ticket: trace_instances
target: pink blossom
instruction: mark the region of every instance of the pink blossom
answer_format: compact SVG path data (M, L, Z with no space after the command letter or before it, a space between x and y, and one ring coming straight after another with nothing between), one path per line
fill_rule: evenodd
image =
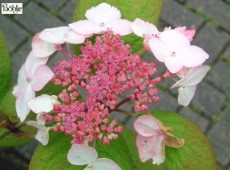
M21 68L19 71L18 80L18 84L14 87L13 92L16 98L17 96L16 103L16 108L17 114L21 121L24 121L30 110L27 105L28 101L34 98L35 96L35 91L40 91L48 82L53 76L53 72L45 65L43 64L47 62L46 58L41 59L37 59L34 55L32 51L28 57L25 63Z
M210 69L210 67L205 65L201 65L201 66L196 67L189 70L186 70L184 74L180 74L180 75L182 78L174 84L171 88L179 87L178 92L179 90L178 102L180 105L187 106L190 102L195 94L197 84L201 82L204 77Z
M106 3L102 3L97 6L93 7L87 11L85 15L87 19L88 20L81 20L71 24L69 24L69 27L75 31L80 34L86 35L95 34L101 33L109 30L113 31L114 34L126 35L132 33L131 28L130 26L131 22L125 19L121 19L121 15L120 11L116 8Z
M195 31L196 33L195 29L189 30L185 28L187 27L176 27L175 30L177 30L186 36L190 42L192 41L194 36L195 36Z
M72 44L80 44L84 42L86 36L79 34L75 32L68 27L66 26L61 26L63 27L51 28L45 29L40 33L39 34L39 38L42 39L42 40L52 44L62 44L66 42Z
M149 40L149 45L151 49L151 50L155 56L160 62L164 62L166 66L169 70L170 72L175 73L179 71L184 67L189 67L189 68L198 66L200 65L209 57L207 53L199 47L191 45L187 37L186 38L183 34L176 30L166 30L166 31L159 33L159 38L154 38Z
M158 120L151 115L144 115L137 118L134 123L134 127L138 134L136 139L136 143L141 162L144 162L150 159L151 159L153 160L153 164L157 164L158 165L164 162L165 158L165 145L166 145L174 147L179 147L183 146L184 141L183 139L179 139L174 136L171 134L172 130L170 127L165 126ZM171 138L175 139L170 141L166 141L170 138Z

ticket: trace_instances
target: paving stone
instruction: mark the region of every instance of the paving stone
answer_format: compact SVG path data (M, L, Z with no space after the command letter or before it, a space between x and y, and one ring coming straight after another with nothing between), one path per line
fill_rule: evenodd
M36 140L34 140L28 144L25 145L20 147L15 148L16 152L17 151L22 155L28 160L29 160L31 159L35 149L37 147L38 143Z
M214 26L210 24L206 24L196 36L194 42L191 43L204 49L210 56L210 58L205 62L209 64L213 62L218 56L223 48L223 46L227 44L230 39L230 35L218 29Z
M188 3L189 3L199 11L200 11L208 16L212 18L218 22L224 27L229 30L230 30L230 24L229 20L230 16L230 6L225 4L225 3L220 0L209 0L208 1L202 0L204 1L197 0L189 0Z
M174 0L165 0L162 12L162 14L161 18L165 21L171 25L175 27L180 26L186 26L189 28L193 27L197 28L201 25L203 21L195 15L195 14L188 10L184 7Z
M226 51L225 51L223 56L225 56L223 57L229 61L230 61L230 46L229 46Z
M171 112L176 111L179 106L179 104L178 104L176 99L165 91L159 90L159 95L161 100L159 101L161 102L151 104L149 107L149 110L156 110L171 111Z
M230 75L229 77L230 73L230 66L228 64L221 61L219 61L216 65L211 71L207 78L212 82L218 87L223 90L226 94L230 94Z
M46 28L56 27L64 25L62 21L55 17L45 10L37 5L35 3L31 2L24 8L24 12L23 15L19 15L15 16L16 21L17 20L29 30L34 33L42 31L45 27Z
M230 162L230 131L229 127L230 117L230 104L225 111L219 122L212 128L208 134L208 137L211 142L217 157L218 162L222 165L225 166Z
M8 45L10 52L11 52L16 49L16 48L28 35L28 33L23 29L17 25L12 21L8 18L6 16L0 15L0 24L1 22L0 28L3 32L5 37L8 44Z
M51 10L58 10L65 2L66 1L60 0L41 0L38 2L40 2Z
M16 84L18 75L18 72L22 65L25 61L28 55L31 50L31 42L27 41L26 43L21 46L22 47L18 49L16 53L14 53L10 59L11 59L11 64L12 68L11 66L13 72L13 76L12 80L13 84Z
M73 20L73 16L76 6L76 0L71 0L70 2L69 0L65 7L62 7L64 8L60 11L60 15L65 19L67 23L71 23Z
M220 110L224 103L226 97L221 93L219 92L207 83L203 82L201 82L197 87L196 93L192 101L192 102L195 106L200 108L207 116L211 117L215 115L216 113L220 112Z
M187 107L183 107L180 111L179 114L185 118L191 121L195 124L204 132L205 132L208 126L209 122L209 121L201 116L197 113L192 111L192 110Z
M3 3L23 3L23 4L27 2L29 0L1 0L0 2Z

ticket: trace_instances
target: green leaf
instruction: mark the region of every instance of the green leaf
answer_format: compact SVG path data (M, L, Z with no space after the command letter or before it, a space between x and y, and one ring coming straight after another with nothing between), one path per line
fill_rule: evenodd
M161 166L151 165L151 160L144 164L140 162L135 143L135 136L129 131L131 130L126 129L123 135L123 139L124 138L128 144L129 149L134 163L134 167L136 167L136 170L147 170L151 169L158 170L216 170L217 167L214 155L210 145L207 139L200 129L194 124L175 113L158 111L152 113L155 117L161 121L167 126L172 126L174 135L185 140L185 145L180 148L174 148L166 147L166 160Z
M85 19L85 12L92 7L97 5L103 2L105 2L111 5L116 7L121 11L122 17L123 18L132 21L136 18L140 18L156 25L159 18L162 6L163 0L79 0L73 17L74 21ZM123 37L126 43L131 44L132 48L132 51L135 53L140 52L143 48L143 44L142 46L143 39L133 34L131 34Z
M32 158L30 165L30 170L54 170L58 169L65 170L82 170L84 166L75 166L70 164L67 159L67 153L71 146L70 142L71 138L60 133L52 133L50 136L50 140L47 146L45 146L39 145L36 150ZM129 170L133 170L132 162L131 157L129 153L128 147L126 145L123 138L121 137L115 141L113 141L108 145L106 146L99 142L96 143L96 149L99 155L98 158L109 158L116 162L122 168L120 169Z
M11 86L11 77L12 75L10 66L10 62L9 55L5 39L4 38L3 34L0 29L0 102L5 94L9 89Z
M34 138L32 137L35 133L35 129L32 128L24 123L20 123L20 122L16 114L15 103L15 98L12 93L12 89L5 94L5 95L0 105L0 147L10 147L25 144L32 140Z
M5 128L1 128L0 131L0 147L13 147L23 145L31 141L34 137L33 137L35 133L36 130L30 126L29 126L24 123L14 123L13 121L13 125L12 129ZM6 119L5 121L1 121L1 124L6 123L4 124L9 124L8 120ZM11 121L10 118L9 120Z

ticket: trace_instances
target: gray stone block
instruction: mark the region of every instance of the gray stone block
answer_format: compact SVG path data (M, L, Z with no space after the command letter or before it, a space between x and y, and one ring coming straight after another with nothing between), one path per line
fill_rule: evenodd
M222 166L226 166L230 161L230 131L229 127L230 117L230 104L225 111L219 122L212 128L208 134L208 137L211 142L215 152L218 161Z
M21 42L27 38L28 34L26 31L12 21L12 20L5 16L1 15L0 16L0 24L1 22L0 28L3 32L5 37L8 44L8 48L10 51L11 52L16 49L16 48Z
M178 104L176 99L167 92L169 91L165 91L159 90L158 96L159 95L161 100L159 101L161 102L154 103L149 106L149 110L154 110L152 111L156 110L171 111L171 112L176 111L179 106L179 104Z
M203 13L211 18L212 18L222 25L224 27L229 30L230 30L230 24L229 20L230 16L230 6L225 4L223 1L219 0L199 0L189 0L188 3L189 3L197 10Z
M225 63L221 61L219 61L212 70L211 70L209 75L208 76L208 80L209 80L215 84L215 86L216 86L223 90L225 93L230 94L230 75L229 77L230 73L230 67L228 63Z
M209 122L208 120L201 116L197 113L192 111L192 110L187 107L185 107L181 109L179 113L182 116L187 119L191 121L195 124L204 132L205 132L208 126Z
M215 115L216 113L220 112L220 110L224 103L226 97L221 93L219 92L207 83L203 82L201 82L197 87L196 93L192 101L192 102L195 106L196 107L200 108L207 116L211 117Z
M69 0L65 7L64 6L60 12L60 15L65 19L67 23L69 23L73 22L73 15L75 11L76 5L76 0L71 0L70 2Z
M28 160L32 160L31 159L33 155L34 151L36 148L38 144L38 142L34 140L28 144L24 145L25 146L15 148L15 150L16 150Z
M66 2L62 0L39 0L39 2L40 2L44 5L51 10L57 10Z
M202 20L193 13L184 7L174 0L165 0L164 3L162 14L161 18L165 21L171 25L175 27L180 26L186 26L189 28L197 28L202 24Z
M218 29L214 26L210 24L206 24L196 36L194 42L191 43L202 48L210 55L209 59L207 59L206 63L210 64L211 63L216 59L218 58L218 56L223 48L223 46L227 44L230 39L230 35Z
M11 66L13 73L13 78L12 80L13 84L16 84L18 75L18 72L21 67L25 62L26 59L28 55L31 50L31 42L27 41L26 43L21 46L22 47L18 49L17 52L12 55L11 60Z
M225 51L223 56L225 56L223 57L229 61L230 61L230 46L229 46L226 51Z
M39 32L46 28L50 28L55 27L62 26L64 25L62 21L55 17L45 10L37 5L35 3L31 2L24 8L24 12L23 15L19 15L15 16L15 19L23 25L29 30L34 33Z

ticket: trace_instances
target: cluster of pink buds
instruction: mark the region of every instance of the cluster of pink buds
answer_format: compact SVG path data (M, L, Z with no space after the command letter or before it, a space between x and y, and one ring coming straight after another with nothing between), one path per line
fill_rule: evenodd
M198 47L190 44L195 34L195 30L188 30L184 27L179 27L175 29L167 28L162 32L159 32L155 26L138 18L132 22L125 19L121 19L121 14L119 10L105 3L103 3L88 10L85 15L87 19L78 21L67 26L46 29L34 36L32 43L32 50L26 60L19 72L18 84L14 87L13 94L17 97L16 106L17 114L21 121L24 121L31 110L37 114L37 121L27 121L29 125L39 128L35 138L45 145L48 143L49 135L49 131L56 132L63 132L65 135L72 136L72 146L68 154L68 158L69 162L75 165L83 165L81 161L77 159L83 155L84 150L93 155L92 159L88 160L89 166L94 166L94 169L99 170L101 160L97 158L97 153L90 145L97 140L101 140L106 145L118 138L123 129L121 125L109 115L114 111L131 116L135 115L127 110L119 108L127 102L132 102L135 112L144 112L148 113L148 106L155 102L159 102L157 85L162 82L165 78L171 78L175 75L181 79L170 88L179 87L179 95L178 100L179 104L187 106L195 94L196 86L203 78L210 68L202 64L208 58L208 54ZM172 131L165 130L157 120L148 114L147 117L138 117L135 123L135 128L138 133L137 140L138 151L142 162L152 158L154 164L161 164L164 160L162 147L167 135ZM141 59L141 54L133 54L131 44L127 44L122 40L122 36L133 33L143 38L143 51L151 51L160 62L164 62L168 70L160 76L155 76L158 70L155 62L146 62ZM36 97L35 92L39 91L45 87L47 83L52 83L57 86L61 86L62 91L58 94L49 95L45 94ZM46 64L49 58L56 51L64 55L66 59L58 62L53 68L49 68ZM107 166L112 167L116 170L120 169L116 163L108 159L103 160L103 166ZM79 49L81 53L77 55L71 52L70 44L83 44ZM184 141L175 137L171 133L171 137L180 142L181 147ZM93 42L86 38L96 35ZM147 149L152 145L154 149ZM67 50L62 46L66 44ZM104 11L105 15L98 11ZM75 153L78 157L72 157ZM170 146L180 147L172 144ZM146 134L147 131L151 132Z

